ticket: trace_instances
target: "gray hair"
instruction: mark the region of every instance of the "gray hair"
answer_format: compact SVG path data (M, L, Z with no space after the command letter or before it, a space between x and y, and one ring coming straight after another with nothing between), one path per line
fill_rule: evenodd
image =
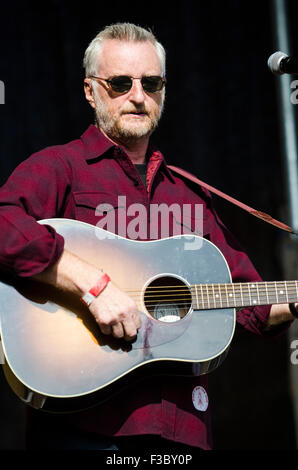
M97 75L97 71L100 59L100 52L103 41L109 39L116 39L126 41L142 42L149 41L155 46L158 56L160 59L162 70L162 75L165 76L165 63L166 55L164 47L157 40L152 31L130 23L117 23L105 27L102 31L101 30L90 43L85 52L83 63L85 70L85 76Z

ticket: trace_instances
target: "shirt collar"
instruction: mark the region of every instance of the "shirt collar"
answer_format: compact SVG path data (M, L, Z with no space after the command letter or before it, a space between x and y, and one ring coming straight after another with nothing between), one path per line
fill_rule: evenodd
M82 135L81 138L84 148L84 156L87 161L94 159L98 159L100 157L113 147L117 147L114 143L109 140L96 126L92 124L87 129ZM160 168L163 168L173 182L175 181L173 176L171 172L167 167L166 162L161 152L158 150L150 143L148 150L149 159L156 159L161 160L161 164Z
M82 134L81 138L84 148L84 156L87 161L97 158L101 156L112 147L115 145L106 137L104 135L95 125L90 125L84 133Z

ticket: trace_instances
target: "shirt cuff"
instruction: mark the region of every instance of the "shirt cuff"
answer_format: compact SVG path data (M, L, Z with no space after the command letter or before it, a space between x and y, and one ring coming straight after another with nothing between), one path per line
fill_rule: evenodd
M51 227L45 225L46 230L40 236L29 241L17 250L19 252L14 254L13 259L9 260L9 257L1 261L1 267L14 274L21 277L30 277L40 273L52 266L58 261L61 256L64 249L64 238Z
M266 305L264 306L260 306L250 307L242 309L237 312L237 322L238 326L240 326L253 333L265 337L277 337L288 329L292 322L293 321L288 321L272 327L266 330L269 315L271 307L271 305Z

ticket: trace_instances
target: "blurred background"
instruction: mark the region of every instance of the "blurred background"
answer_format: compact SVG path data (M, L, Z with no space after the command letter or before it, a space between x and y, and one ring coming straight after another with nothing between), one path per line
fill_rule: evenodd
M276 18L284 11L275 12L275 5L286 9L288 49L282 52L298 56L298 42L297 27L298 3L294 0L280 2L272 0L255 1L229 0L145 2L114 2L48 0L40 2L29 1L7 2L1 5L0 52L0 80L5 84L5 104L0 105L0 184L4 183L11 171L30 154L47 146L65 143L79 137L93 120L93 112L84 99L82 58L87 45L105 25L121 21L131 22L151 28L165 47L167 54L167 94L164 115L154 138L169 164L178 165L194 173L201 179L236 198L285 222L298 224L289 211L287 152L283 130L285 119L279 104L281 77L274 76L267 67L268 57L279 48ZM291 363L293 341L298 339L297 327L293 326L289 332L273 340L264 340L249 334L236 335L227 358L221 367L210 374L210 404L213 416L214 448L219 450L236 449L297 450L297 386L298 366ZM240 240L265 281L296 278L297 244L289 234L259 220L215 196L215 205L223 221ZM0 449L24 449L25 407L9 388L0 370ZM296 118L298 105L291 103L292 120ZM288 86L287 103L294 90Z

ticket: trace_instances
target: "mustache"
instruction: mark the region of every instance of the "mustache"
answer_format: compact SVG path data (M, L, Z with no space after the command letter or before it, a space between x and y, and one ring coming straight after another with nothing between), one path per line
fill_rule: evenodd
M150 114L146 108L147 107L141 106L140 107L136 107L129 109L123 109L121 112L121 114L132 114L136 113L148 115Z

